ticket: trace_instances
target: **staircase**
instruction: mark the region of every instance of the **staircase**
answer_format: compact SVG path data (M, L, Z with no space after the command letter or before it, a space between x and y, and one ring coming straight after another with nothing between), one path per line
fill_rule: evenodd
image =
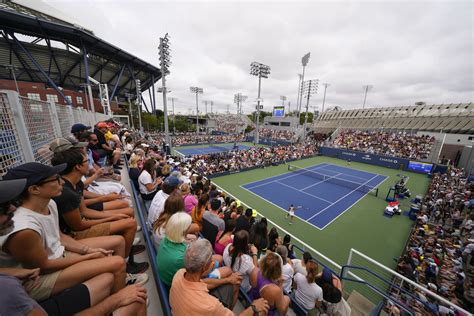
M362 316L371 315L376 306L375 304L355 290L353 290L349 296L348 300L347 301L351 308L351 316Z

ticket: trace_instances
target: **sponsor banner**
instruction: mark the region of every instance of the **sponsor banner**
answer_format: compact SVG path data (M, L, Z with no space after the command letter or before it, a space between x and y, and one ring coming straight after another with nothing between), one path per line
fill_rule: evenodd
M379 155L353 151L349 150L336 148L326 147L321 147L320 150L321 155L339 158L340 159L348 160L381 166L390 168L399 169L406 169L408 165L409 161L410 160L402 158L389 156L383 156Z

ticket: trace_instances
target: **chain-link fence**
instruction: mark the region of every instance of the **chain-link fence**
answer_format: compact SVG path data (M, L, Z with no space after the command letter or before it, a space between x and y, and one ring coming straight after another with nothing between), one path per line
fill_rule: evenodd
M73 108L69 106L59 105L49 102L34 100L19 96L16 91L4 90L0 92L0 177L4 175L8 169L26 162L34 161L49 164L53 153L49 149L49 144L56 138L61 137L65 137L71 134L70 130L73 124L80 123L90 126L94 126L99 121L110 119L110 117L101 113L93 113L81 108Z
M14 167L24 162L25 160L24 152L19 141L18 129L14 119L12 110L9 104L8 99L6 94L0 92L0 176L6 173L9 168Z

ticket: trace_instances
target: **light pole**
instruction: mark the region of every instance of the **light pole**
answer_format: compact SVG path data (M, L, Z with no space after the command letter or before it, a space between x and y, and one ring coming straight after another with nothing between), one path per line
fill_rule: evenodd
M234 95L234 102L237 106L237 115L242 114L242 104L247 98L247 96L240 94L242 93L238 93Z
M131 128L134 129L134 123L132 109L132 105L131 98L135 95L128 93L125 94L125 95L127 98L129 106L129 112L131 123Z
M210 101L211 110L211 114L213 114L213 101Z
M261 78L267 78L270 73L270 67L266 65L256 62L252 62L250 66L251 67L250 72L251 75L258 76L259 80L258 91L258 96L257 100L256 113L257 116L256 121L256 131L254 141L255 143L259 143L259 122L260 116L259 118L261 106L262 108L264 107L260 105L261 100L260 96L261 90Z
M166 81L166 77L169 73L169 66L171 65L170 56L170 50L168 33L166 33L164 37L160 38L160 43L158 48L159 50L159 59L161 64L162 80L162 88L161 90L163 94L163 102L164 120L165 134L165 138L166 146L167 144L171 150L171 142L169 132L168 117L167 104L167 100L166 93L167 95ZM158 112L156 112L157 117L158 119Z
M139 127L140 134L141 133L143 133L142 119L141 114L141 83L139 79L137 79L136 82L136 102L138 109Z
M364 85L363 87L365 91L363 104L362 109L366 108L365 107L367 94L370 89L374 87L371 85Z
M298 125L300 120L302 102L303 94L303 87L305 71L305 67L306 67L309 61L310 56L310 52L307 53L307 54L302 57L302 61L303 71L301 77L301 84L300 97L298 109Z
M199 134L199 118L198 101L198 94L203 94L203 89L198 87L190 87L190 91L193 93L195 93L196 101L196 133Z
M174 102L177 101L177 98L172 97L167 99L172 102L173 119L173 133L176 134L176 123L175 119L176 115L175 114Z
M311 96L317 92L319 80L315 79L316 80L309 80L305 82L304 83L304 92L306 96L307 101L306 106L306 110L304 124L304 139L306 138L307 128L308 111L309 107L309 100Z
M302 75L300 74L298 74L299 81L298 82L297 98L296 105L296 109L295 111L299 113L300 96L302 88L302 81L301 83Z
M282 106L285 107L285 102L287 99L287 97L285 96L280 96L280 100L282 101Z
M322 106L321 115L324 111L325 102L326 96L326 91L328 86L330 86L330 84L328 83L324 83L322 84L324 87L324 93Z

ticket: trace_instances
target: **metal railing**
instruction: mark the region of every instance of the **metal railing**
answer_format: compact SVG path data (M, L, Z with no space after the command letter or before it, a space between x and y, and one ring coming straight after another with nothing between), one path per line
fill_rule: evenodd
M101 113L93 113L80 108L73 108L69 106L60 105L50 102L35 100L20 96L16 91L6 90L0 90L0 178L10 168L14 167L27 162L37 161L45 164L49 164L53 153L49 150L49 144L56 138L70 136L70 131L73 124L78 123L82 123L89 126L94 126L98 121L105 120L111 117Z

